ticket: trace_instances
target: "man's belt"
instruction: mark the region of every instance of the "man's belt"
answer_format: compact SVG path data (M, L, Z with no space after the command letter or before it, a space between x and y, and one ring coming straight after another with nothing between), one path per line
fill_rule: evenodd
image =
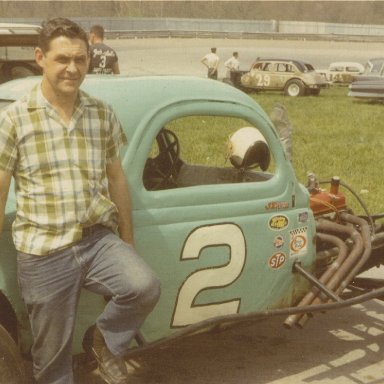
M82 232L82 238L86 238L91 236L97 232L101 230L106 228L104 225L100 224L96 224L88 227L83 227Z

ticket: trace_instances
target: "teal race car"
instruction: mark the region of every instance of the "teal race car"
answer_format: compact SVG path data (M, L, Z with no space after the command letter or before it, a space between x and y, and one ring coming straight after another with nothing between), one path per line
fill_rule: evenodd
M130 142L122 153L122 162L131 191L136 245L140 255L152 266L161 278L162 294L158 304L136 337L131 350L131 356L149 348L156 348L177 338L221 324L239 322L279 314L287 314L285 325L304 324L309 313L339 308L381 296L384 292L382 283L372 286L371 281L356 278L357 274L382 262L382 233L381 215L357 217L349 209L338 178L330 180L330 190L321 189L312 174L306 187L298 183L289 159L289 152L282 141L277 128L286 121L273 122L253 99L239 90L221 82L191 77L159 77L89 76L81 87L87 92L113 105ZM11 226L15 216L16 202L12 188L7 202L5 229L0 238L0 370L7 373L0 377L0 383L23 383L24 375L21 356L28 355L31 345L28 317L17 286L15 251L11 236ZM83 290L79 305L77 323L73 344L73 353L78 354L89 349L89 335L95 320L105 304L105 298ZM21 96L40 80L37 76L4 83L0 87L0 109ZM343 293L348 287L348 297Z

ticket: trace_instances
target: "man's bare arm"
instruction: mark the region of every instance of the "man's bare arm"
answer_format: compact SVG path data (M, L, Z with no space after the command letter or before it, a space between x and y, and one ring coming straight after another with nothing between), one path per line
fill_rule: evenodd
M12 174L8 172L1 170L0 171L0 234L3 230L4 225L5 209L6 203L12 176Z
M112 70L114 74L120 74L119 63L117 60L112 66Z
M128 185L121 165L121 161L118 159L107 166L107 173L109 184L109 192L112 200L117 207L119 214L119 232L121 239L130 244L134 245L132 218L132 209Z

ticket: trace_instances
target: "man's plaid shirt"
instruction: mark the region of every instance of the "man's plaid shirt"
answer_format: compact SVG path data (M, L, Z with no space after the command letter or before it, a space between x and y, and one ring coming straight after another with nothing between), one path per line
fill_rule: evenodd
M66 125L57 112L42 95L40 86L36 86L29 94L6 109L0 116L0 169L14 173L17 202L17 212L13 227L13 239L17 250L36 255L45 255L66 247L80 240L83 228L100 222L116 231L118 221L117 210L109 196L106 166L118 158L120 149L127 141L117 117L109 106L81 92L70 123Z

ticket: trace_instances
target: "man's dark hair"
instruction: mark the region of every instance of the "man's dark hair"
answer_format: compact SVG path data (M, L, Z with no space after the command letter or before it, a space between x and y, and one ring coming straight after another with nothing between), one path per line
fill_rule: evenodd
M92 33L98 37L98 38L103 39L104 39L104 30L103 26L99 25L93 25L90 30L90 33Z
M72 21L66 18L59 18L61 17L47 20L42 23L42 28L39 35L38 44L41 50L45 53L50 50L50 42L57 37L64 36L72 39L77 38L84 41L86 45L88 52L89 46L88 38L86 33L79 25Z
M212 47L211 50L212 53L216 53L216 47Z

